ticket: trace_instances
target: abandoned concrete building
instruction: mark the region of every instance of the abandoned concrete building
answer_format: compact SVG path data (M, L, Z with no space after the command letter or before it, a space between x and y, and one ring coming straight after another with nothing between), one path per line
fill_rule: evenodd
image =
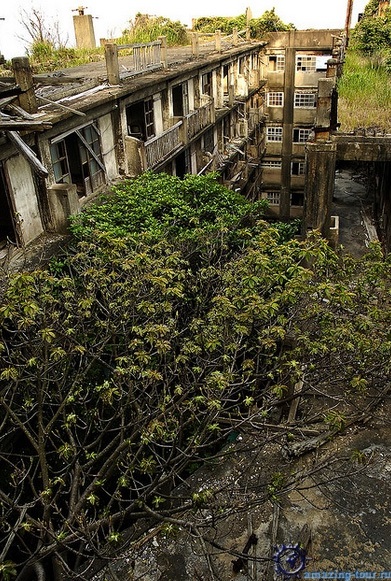
M285 219L304 215L305 228L319 227L327 236L331 225L329 202L337 154L331 135L336 128L336 80L344 45L344 34L339 30L311 30L269 34L263 41L251 41L237 33L225 39L217 32L213 43L202 45L194 34L191 47L167 49L164 39L145 45L134 46L131 56L120 57L121 47L106 43L106 61L47 75L32 75L26 57L13 59L14 77L3 80L0 86L0 237L3 256L12 248L23 248L45 233L66 231L68 216L76 212L119 179L135 177L146 169L181 176L216 171L222 182L252 199L268 198L270 215Z

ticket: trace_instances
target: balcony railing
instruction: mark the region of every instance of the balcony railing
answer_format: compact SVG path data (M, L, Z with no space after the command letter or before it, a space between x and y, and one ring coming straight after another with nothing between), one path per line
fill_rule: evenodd
M167 156L184 144L181 135L181 127L183 123L182 119L162 134L150 139L144 143L146 162L148 168L152 168L160 162Z
M196 135L203 129L209 125L213 122L213 102L211 101L188 114L186 117L187 123L187 135L188 139L192 138Z

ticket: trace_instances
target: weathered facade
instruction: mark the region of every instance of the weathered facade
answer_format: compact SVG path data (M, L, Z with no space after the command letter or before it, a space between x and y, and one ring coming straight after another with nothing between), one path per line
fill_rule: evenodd
M330 126L332 116L330 95L322 93L321 80L330 75L335 76L335 63L339 60L343 39L339 30L311 30L307 31L293 31L269 34L260 75L267 80L265 88L265 136L266 148L262 161L263 175L262 196L269 200L271 212L282 219L286 219L303 215L305 182L306 178L306 143L314 139L314 134L318 125L325 126L318 118L326 111L328 116L326 126Z
M0 240L18 246L25 246L45 231L64 231L69 214L76 212L86 203L118 179L136 176L145 170L162 171L179 176L217 170L223 182L249 196L258 196L261 171L259 162L263 152L262 112L264 82L260 78L260 56L264 43L243 41L224 49L209 51L207 56L191 57L164 68L160 65L123 76L116 86L99 77L98 66L94 66L93 78L87 78L91 71L82 67L73 80L52 77L53 82L63 82L60 86L45 87L36 89L37 108L23 115L25 125L7 108L11 98L3 99L3 110L18 129L23 126L22 139L29 150L25 151L11 137L17 133L7 125L0 138L0 205L1 209ZM29 131L27 118L41 125L39 131ZM108 76L104 68L99 73ZM50 85L50 79L46 78L45 85Z
M69 215L78 211L99 193L121 178L134 177L146 170L161 171L178 176L216 171L223 183L253 199L263 197L269 199L271 216L289 219L303 214L306 181L311 182L306 162L309 142L327 140L336 124L333 100L336 70L343 40L338 30L310 31L273 32L262 42L247 41L236 34L225 40L218 33L214 43L202 47L194 36L192 46L167 52L162 40L143 47L134 47L132 57L118 58L118 50L125 47L106 45L106 63L97 63L57 74L33 77L31 87L19 71L19 83L0 90L0 106L3 112L0 122L0 239L3 248L26 246L44 232L65 232ZM314 174L309 197L313 204L320 174Z

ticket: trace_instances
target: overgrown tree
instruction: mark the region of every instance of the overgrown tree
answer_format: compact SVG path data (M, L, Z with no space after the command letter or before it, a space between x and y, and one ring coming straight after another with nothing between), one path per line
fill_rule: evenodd
M188 176L183 181L171 176L147 174L118 188L114 195L88 210L75 220L73 250L51 262L49 269L10 275L0 311L0 452L2 467L0 493L1 573L4 580L16 575L19 581L31 578L62 580L88 577L97 559L112 559L127 540L126 529L144 517L170 523L180 522L193 531L210 518L221 519L229 512L243 509L240 503L220 504L216 490L175 492L177 487L197 466L219 453L233 433L244 431L255 417L272 420L273 414L293 398L293 385L302 378L309 393L314 387L333 400L333 410L323 409L327 425L325 440L362 416L362 409L385 396L388 389L391 342L388 331L391 314L389 302L389 262L376 246L362 264L337 256L316 233L303 242L286 236L286 231L262 221L260 204L251 204L210 177ZM258 498L276 498L286 486L274 476ZM297 441L291 453L296 455L307 442Z

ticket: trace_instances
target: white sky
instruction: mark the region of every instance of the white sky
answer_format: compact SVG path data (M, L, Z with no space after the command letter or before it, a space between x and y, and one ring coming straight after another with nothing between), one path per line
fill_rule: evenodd
M265 11L274 8L277 15L286 23L292 22L298 29L344 28L348 0L326 0L322 2L314 0L259 0L251 5L251 0L238 1L234 0L198 0L193 3L179 0L135 0L131 3L121 0L92 0L86 3L85 13L94 16L94 27L97 44L100 38L119 36L138 12L168 17L173 20L178 20L190 27L192 18L203 16L237 16L245 12L247 6L251 7L253 18L260 17ZM0 52L8 59L17 56L25 56L25 43L17 37L27 37L20 23L22 10L29 12L33 6L43 13L48 23L57 22L63 39L67 39L67 47L75 46L73 27L74 10L81 4L73 0L2 0L0 7L0 18L6 18L0 21ZM353 0L352 27L357 21L358 13L363 11L369 0Z

